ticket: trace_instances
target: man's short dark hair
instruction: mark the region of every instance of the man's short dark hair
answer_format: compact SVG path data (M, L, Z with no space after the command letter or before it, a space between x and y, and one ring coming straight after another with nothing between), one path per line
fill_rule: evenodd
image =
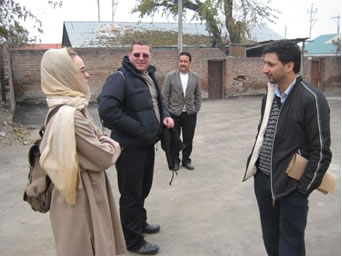
M192 58L190 53L188 52L184 52L186 51L182 52L179 54L179 58L181 56L188 56L190 63L192 59Z
M295 43L289 40L279 40L265 47L264 53L273 53L277 54L279 60L282 64L286 64L290 62L294 62L294 67L293 71L297 74L300 70L301 60L301 52L299 46Z
M150 51L151 51L151 48L149 44L146 40L134 40L131 45L130 50L131 53L133 50L133 46L136 45L144 46L148 46Z

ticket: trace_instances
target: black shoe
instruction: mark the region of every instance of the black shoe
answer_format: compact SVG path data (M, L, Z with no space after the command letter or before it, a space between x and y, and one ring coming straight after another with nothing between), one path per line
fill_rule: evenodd
M194 166L191 165L191 163L186 163L181 165L190 170L194 170L195 169Z
M179 163L176 162L174 165L174 169L172 170L177 171L179 170Z
M146 223L145 227L143 229L143 233L153 234L154 233L158 233L160 230L160 225L156 224L150 224Z
M155 244L152 244L148 242L144 242L146 243L139 248L140 249L134 250L130 250L130 249L128 250L138 254L147 255L152 255L157 254L159 250L159 246Z

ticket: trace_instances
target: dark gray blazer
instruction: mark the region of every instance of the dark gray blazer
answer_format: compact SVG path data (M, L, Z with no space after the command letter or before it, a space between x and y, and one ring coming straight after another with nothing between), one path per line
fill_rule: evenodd
M198 74L194 72L189 72L189 77L185 97L184 95L180 77L180 74L178 70L168 72L165 79L162 90L162 94L169 112L175 115L179 116L182 112L184 105L186 106L186 110L187 114L193 114L199 112L201 105L201 86L200 79Z

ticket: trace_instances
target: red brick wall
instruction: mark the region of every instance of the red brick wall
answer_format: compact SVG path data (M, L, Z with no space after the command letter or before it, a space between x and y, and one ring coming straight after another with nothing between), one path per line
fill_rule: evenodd
M22 102L29 103L40 103L44 102L45 97L41 91L40 82L40 62L43 54L45 50L23 50L12 50L10 51L12 66L13 85L15 98L18 103Z
M341 56L324 56L318 57L304 57L304 68L303 75L304 79L311 83L311 71L312 61L319 61L320 84L320 88L324 93L324 91L338 88L339 90L341 87Z
M203 93L203 97L206 98L208 89L208 60L219 59L224 61L223 83L224 93L223 98L227 98L231 96L261 94L265 92L266 78L262 71L263 65L263 58L259 57L244 58L242 57L226 57L219 49L213 48L186 48L183 50L191 52L193 58L191 69L200 75ZM13 85L16 103L41 103L45 102L45 97L41 90L40 83L40 61L45 50L12 49L10 51L13 73ZM128 48L81 48L83 49L75 49L85 62L90 74L89 83L91 90L91 102L95 101L107 77L114 72L121 66L122 58L128 53ZM152 52L152 64L157 67L157 72L156 76L162 86L166 73L177 68L178 60L176 48L154 48ZM327 85L340 86L340 59L336 59L322 60L322 79L325 89ZM304 66L304 77L310 81L310 66L310 62Z
M121 66L122 59L128 52L129 48L95 48L89 48L87 49L76 49L77 52L82 58L86 64L90 73L89 84L92 92L91 101L96 101L97 96L98 96L107 77L114 72ZM151 64L155 65L157 69L156 76L161 88L167 72L177 69L178 63L178 51L174 48L154 48L152 51L152 60ZM188 48L183 50L190 52L192 56L192 63L191 70L200 74L201 80L202 88L207 88L207 80L208 59L211 59L219 57L224 58L225 56L220 50L213 48Z
M121 66L122 60L128 50L127 48L116 49L106 48L91 48L87 49L75 49L79 55L84 61L86 65L90 75L88 82L89 86L91 90L91 101L96 103L96 99L100 92L105 81L107 77L115 71Z
M321 59L321 83L323 91L330 90L328 89L340 88L341 86L341 57L339 56L332 56L330 57L326 57Z
M11 51L13 66L13 78L16 101L19 103L23 102L28 103L44 103L45 97L41 90L40 83L40 61L45 50L21 50L16 49ZM76 49L77 52L84 61L90 73L89 84L91 91L91 101L95 102L97 97L100 92L107 77L114 72L121 66L122 59L128 52L128 48L83 48L81 49ZM178 61L178 56L177 49L173 48L157 48L152 50L152 64L157 67L157 73L156 75L161 87L167 72L177 69ZM200 74L203 87L207 89L207 60L219 57L224 58L224 54L220 50L213 48L204 48L192 49L183 49L192 53L192 70Z
M265 93L265 88L267 81L266 76L262 73L263 65L263 57L251 57L247 58L237 57L230 57L232 56L226 58L225 74L224 79L225 82L224 91L225 92L224 97L226 98L230 96L245 95L250 95L261 94Z

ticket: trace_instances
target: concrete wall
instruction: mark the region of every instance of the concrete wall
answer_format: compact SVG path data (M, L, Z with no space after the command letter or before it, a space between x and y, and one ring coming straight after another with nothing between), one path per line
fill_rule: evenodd
M217 48L185 48L184 50L189 51L193 57L191 69L200 74L201 82L202 86L203 98L208 98L208 60L224 60L223 83L223 98L227 98L233 96L261 94L265 92L266 76L262 73L263 61L263 57L250 57L250 58L226 56ZM0 63L0 83L6 83L6 78L11 75L12 86L7 82L5 93L7 101L10 99L10 88L12 87L12 93L15 103L36 104L45 102L45 97L41 90L40 83L40 64L43 53L47 50L23 49L9 49L10 60L6 62L6 58L0 58L5 60L4 64ZM91 101L94 102L99 94L104 83L107 77L115 71L121 64L123 56L127 54L129 48L81 48L83 49L75 49L85 62L90 74L89 83L91 90ZM166 73L177 68L178 63L177 48L153 48L152 55L152 64L157 67L157 73L156 75L161 87L164 80ZM322 89L325 90L331 87L340 87L341 68L340 57L328 57L320 59ZM304 78L310 82L311 64L312 59L306 58L304 65ZM4 56L6 51L0 51Z

